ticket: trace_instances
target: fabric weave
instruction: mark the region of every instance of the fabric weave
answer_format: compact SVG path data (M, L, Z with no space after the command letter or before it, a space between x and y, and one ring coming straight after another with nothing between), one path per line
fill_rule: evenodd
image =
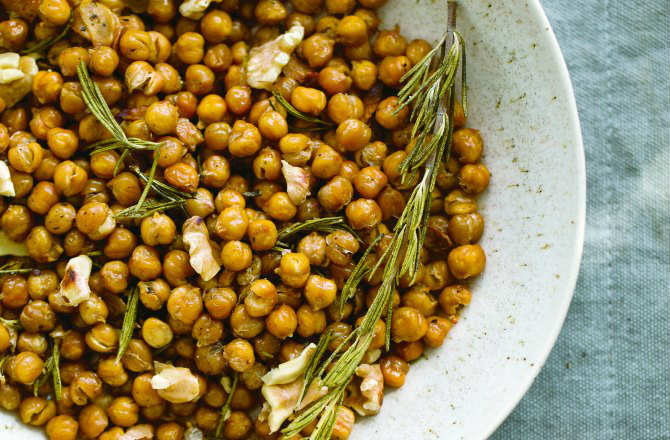
M520 439L670 439L670 334L669 329L670 261L670 4L667 0L544 0L543 4L565 56L575 89L585 143L588 193L586 241L579 282L563 330L549 359L528 393L513 413L492 437L496 440Z

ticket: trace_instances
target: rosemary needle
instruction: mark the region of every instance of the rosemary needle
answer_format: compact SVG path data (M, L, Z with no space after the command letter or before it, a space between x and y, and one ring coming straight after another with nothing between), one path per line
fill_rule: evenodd
M221 439L223 429L225 422L229 417L230 411L230 407L232 400L234 394L236 390L239 377L237 373L235 373L233 379L230 391L224 404L221 409L219 421L216 428L215 433L215 439Z
M314 231L327 232L329 233L339 229L348 231L359 241L361 241L360 237L348 225L343 217L337 216L339 217L326 217L308 220L303 222L292 223L279 231L277 238L277 245L281 248L289 248L289 245L285 242L289 239L294 237L298 234Z
M139 289L133 288L129 296L123 321L119 341L119 345L116 360L118 362L125 352L132 337L136 321L138 304L139 294Z
M320 126L321 129L326 129L334 127L334 124L330 122L324 121L318 118L304 114L298 110L292 105L280 94L276 92L273 92L273 96L276 102L282 106L286 111L289 115L297 119Z
M72 11L68 20L61 32L53 37L45 40L43 40L33 46L27 48L21 51L21 55L27 55L33 53L39 53L50 47L61 40L66 36L70 29L74 19L74 12Z

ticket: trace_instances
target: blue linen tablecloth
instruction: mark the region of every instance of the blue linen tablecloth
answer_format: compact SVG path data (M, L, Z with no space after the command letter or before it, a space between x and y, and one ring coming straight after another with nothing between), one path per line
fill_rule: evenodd
M670 262L670 3L666 0L544 0L543 4L565 56L575 89L585 143L588 193L586 240L580 276L574 298L562 332L548 361L527 395L492 439L670 439L670 340L669 336Z

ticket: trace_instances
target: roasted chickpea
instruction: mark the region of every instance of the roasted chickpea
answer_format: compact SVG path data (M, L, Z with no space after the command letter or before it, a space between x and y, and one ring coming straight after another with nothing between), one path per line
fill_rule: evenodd
M368 30L366 22L356 15L350 15L342 18L338 23L336 31L339 41L344 44L350 46L358 46L367 41L368 35Z
M56 415L56 406L54 402L45 399L41 397L33 397L31 396L22 401L19 407L19 415L23 423L35 426L41 426L47 423L50 419Z
M454 277L458 279L466 279L480 274L484 269L486 258L485 254L481 246L477 244L472 245L465 245L454 248L449 254L448 259L449 268Z
M385 99L378 104L375 115L376 121L383 127L389 130L394 130L400 128L405 125L406 122L409 115L409 108L405 107L401 109L398 109L398 104L399 100L396 96L392 96Z
M31 173L35 171L40 164L44 155L42 147L37 142L28 142L30 143L20 144L10 148L7 156L10 164L15 170L27 173Z
M133 372L142 372L151 370L153 367L153 356L150 347L143 341L139 339L131 339L125 352L122 358L122 360L124 367Z
M27 200L27 206L34 212L40 215L46 214L54 204L58 203L59 197L56 186L52 183L47 181L38 182L33 188Z
M252 251L248 244L235 240L230 240L221 248L221 260L224 267L229 270L235 272L243 270L250 266L252 261Z
M157 135L165 135L174 133L177 125L178 116L178 111L177 107L168 101L159 101L150 105L147 109L145 115L145 120L151 131Z
M427 322L423 315L416 309L412 307L400 307L394 311L392 320L391 331L392 337L395 342L414 342L419 340L426 334L428 326Z
M113 351L117 348L119 335L118 334L118 330L107 324L100 323L96 325L87 332L85 336L85 341L87 345L91 350L101 353L109 353Z
M337 286L333 280L317 275L310 275L305 285L305 290L304 292L305 298L312 308L314 310L320 310L329 306L335 299L337 291Z
M40 376L44 363L38 355L29 351L25 351L18 354L9 360L9 364L6 366L6 370L11 378L16 382L23 384L31 384Z
M321 33L315 33L302 42L298 50L302 57L306 60L310 67L315 68L323 67L332 59L334 51L334 40Z
M144 245L139 245L133 250L128 262L128 266L131 274L143 281L151 280L156 278L162 273L162 266L158 251L152 247Z
M224 346L224 357L232 370L239 372L243 372L249 369L255 363L255 358L253 346L246 340L237 338Z
M369 199L360 198L348 204L345 213L348 221L352 228L357 229L372 228L381 222L382 218L382 211L376 201Z
M97 438L102 434L109 424L109 419L103 408L95 404L90 404L82 409L79 415L79 424L81 432L86 438Z
M22 205L9 205L0 218L0 225L3 231L11 240L19 242L23 241L32 228L33 224L32 216L29 209Z
M111 259L120 259L128 257L137 244L137 238L130 230L120 227L116 227L108 237L103 252L105 256Z
M297 327L298 323L296 312L290 305L282 304L270 313L270 314L266 319L266 325L269 332L276 337L280 339L284 339L293 335Z
M57 415L49 420L46 426L46 434L49 440L76 440L79 427L78 422L72 417L68 415Z
M187 284L177 287L172 290L167 302L167 311L172 318L178 321L189 325L195 322L202 312L203 308L203 304L200 289Z
M300 287L304 286L308 279L310 274L310 267L308 257L300 253L287 253L282 256L279 267L277 271L281 278L283 283L291 287Z
M3 42L3 46L7 46L8 49L15 50L21 49L29 36L29 27L27 23L20 18L15 18L0 22L0 36Z
M251 90L248 86L243 85L239 86L234 86L228 89L225 96L225 100L229 110L236 115L242 115L248 112L251 107Z
M53 262L57 260L63 252L63 248L60 244L44 226L38 226L33 228L26 238L25 244L29 255L36 261L42 263Z
M199 177L196 169L192 166L183 162L179 162L167 168L164 173L165 181L183 191L191 193L195 191L198 185Z
M400 85L401 78L408 72L411 67L411 61L405 56L388 56L383 59L380 64L379 67L378 77L384 84L390 87L396 87Z
M114 399L107 408L107 413L111 422L122 427L129 427L135 425L139 419L139 407L134 400L129 397L122 396Z
M452 322L445 318L437 316L428 317L428 329L424 337L424 341L429 347L436 348L442 345L447 334L453 325Z
M229 150L232 155L238 157L247 157L255 154L260 149L261 143L261 136L259 130L253 125L238 119L234 124L229 138L228 147Z
M127 382L129 377L125 370L121 361L117 361L114 356L103 359L98 363L97 373L100 379L109 385L117 387L123 385Z
M385 357L380 361L380 365L384 379L384 385L396 388L402 387L404 385L406 376L409 370L409 364L401 358L396 356L391 355Z
M259 23L266 25L275 25L285 19L288 13L286 8L280 1L274 0L261 0L255 5L254 14Z
M257 318L267 316L273 309L276 304L278 299L276 287L268 280L261 279L255 281L250 285L249 292L245 298L244 303L247 313L251 316Z
M173 338L173 333L168 324L154 317L151 317L143 322L141 333L142 333L142 337L147 344L154 348L162 348L169 344Z
M221 43L229 37L232 32L232 19L226 12L219 10L212 10L206 14L200 21L200 29L203 36L208 43Z
M34 333L51 331L55 326L56 315L47 302L40 300L34 300L26 305L22 310L19 319L22 326L26 331Z
M275 224L271 221L263 219L250 221L247 232L252 249L256 251L262 251L269 250L276 244L278 233Z
M338 93L331 97L328 103L328 115L335 123L340 124L349 119L359 119L363 117L364 109L363 103L359 97L354 94L346 93Z
M297 209L286 192L275 192L268 200L264 210L269 216L277 220L284 221L290 220L297 214Z
M330 212L338 212L350 202L353 196L353 187L350 181L340 176L335 176L325 185L318 191L318 201L324 209Z
M317 89L298 86L291 93L291 104L298 110L308 114L317 115L323 111L327 104L326 96L323 92Z
M457 214L450 218L448 225L448 233L453 242L459 245L471 244L479 241L483 233L484 221L481 215L476 212L466 214Z
M35 76L32 83L32 91L34 96L36 97L40 104L47 104L55 102L59 98L63 83L63 79L60 73L47 71L39 71Z
M211 92L214 86L215 77L213 71L205 65L201 64L191 64L186 70L184 80L184 87L190 92L198 96L207 94Z
M479 163L477 164L465 164L460 170L458 174L458 181L460 186L466 193L473 194L478 194L484 191L488 186L490 179L490 173L484 164Z

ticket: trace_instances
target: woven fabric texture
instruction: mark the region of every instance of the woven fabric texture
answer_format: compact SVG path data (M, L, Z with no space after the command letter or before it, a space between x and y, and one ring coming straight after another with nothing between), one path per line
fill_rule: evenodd
M496 433L493 439L670 439L670 340L669 335L670 259L670 4L667 0L542 0L565 56L575 89L585 143L588 193L586 240L580 276L574 298L562 332L547 363L524 399Z

